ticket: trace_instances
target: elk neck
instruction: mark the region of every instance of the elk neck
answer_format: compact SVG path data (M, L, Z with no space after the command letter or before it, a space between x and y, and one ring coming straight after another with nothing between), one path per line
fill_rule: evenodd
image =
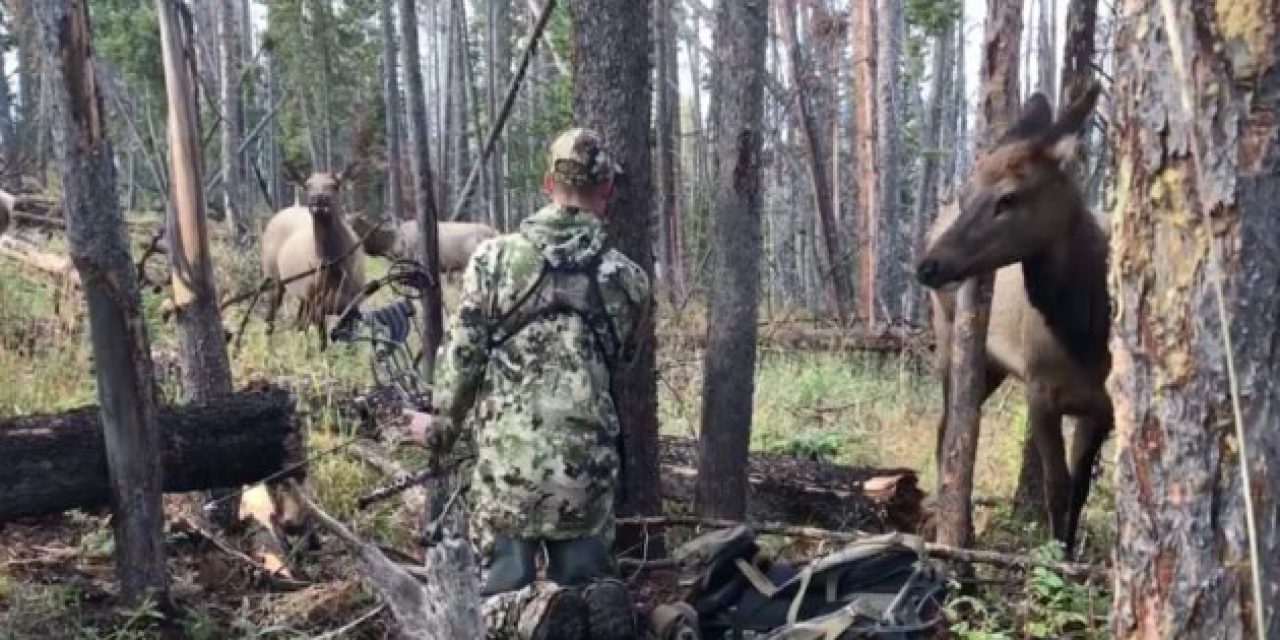
M1109 365L1110 302L1106 281L1107 257L1107 239L1101 228L1082 204L1075 203L1069 230L1042 251L1022 261L1025 289L1031 304L1042 316L1047 326L1071 358L1086 369Z
M313 236L317 253L322 263L329 262L341 257L348 249L345 236L342 232L340 216L335 210L327 215L317 215L312 212Z

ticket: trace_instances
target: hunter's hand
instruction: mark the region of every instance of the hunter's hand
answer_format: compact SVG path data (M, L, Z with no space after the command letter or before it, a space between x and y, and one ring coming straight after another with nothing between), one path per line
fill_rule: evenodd
M403 432L408 439L417 444L426 446L436 431L436 418L433 414L406 409L402 411L406 419L403 428Z

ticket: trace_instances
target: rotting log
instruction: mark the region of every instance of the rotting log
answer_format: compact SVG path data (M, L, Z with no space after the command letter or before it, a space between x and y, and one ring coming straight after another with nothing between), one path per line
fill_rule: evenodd
M176 493L256 483L301 458L301 440L293 396L283 388L269 387L259 390L246 390L208 403L160 407L158 415L163 472L163 492ZM109 505L109 489L100 409L93 405L58 413L0 419L0 491L0 523L21 517L54 513L74 508L93 508Z
M916 531L923 519L923 493L918 487L917 472L908 468L881 469L853 467L819 462L787 454L759 452L750 452L748 460L747 520L780 521L836 529L852 527L867 531ZM697 477L697 441L682 438L664 437L659 440L663 499L692 504Z

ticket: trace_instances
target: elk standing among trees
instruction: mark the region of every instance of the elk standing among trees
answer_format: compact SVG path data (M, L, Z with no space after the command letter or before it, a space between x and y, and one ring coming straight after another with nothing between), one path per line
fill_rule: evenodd
M312 174L304 183L307 203L283 209L272 218L263 232L262 255L264 275L275 284L269 304L267 321L270 330L286 290L300 300L295 329L302 330L313 324L319 329L321 350L327 346L326 315L338 315L359 295L364 285L364 254L358 245L360 240L341 217L339 189L351 173L349 168L339 173L321 172ZM297 277L313 269L310 275Z
M1110 320L1106 280L1107 238L1085 205L1076 181L1064 165L1072 159L1083 123L1094 106L1101 87L1095 85L1054 123L1047 99L1039 92L1029 99L1021 117L1001 143L977 163L957 207L943 213L930 232L927 250L917 269L920 281L931 289L941 371L949 371L954 294L940 288L997 269L986 351L985 399L1011 374L1025 383L1031 433L1045 467L1044 490L1053 534L1072 554L1079 515L1089 492L1092 468L1112 425L1112 405L1104 386L1111 362L1107 345ZM1070 466L1067 462L1060 423L1064 414L1078 416ZM945 410L939 430L938 453L940 461L947 418ZM944 399L953 392L944 378Z

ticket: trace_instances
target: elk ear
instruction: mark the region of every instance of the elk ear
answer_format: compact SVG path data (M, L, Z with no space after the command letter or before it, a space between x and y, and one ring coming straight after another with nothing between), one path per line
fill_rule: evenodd
M358 158L354 158L339 171L334 174L335 180L341 184L354 178L358 175L360 167Z
M1067 108L1063 112L1043 136L1040 145L1048 156L1060 162L1068 160L1074 157L1085 122L1095 106L1102 86L1095 81L1083 95Z
M1025 102L1018 120L1012 125L1003 138L1002 142L1009 142L1034 138L1049 128L1052 122L1052 108L1046 96L1041 92L1035 92Z

